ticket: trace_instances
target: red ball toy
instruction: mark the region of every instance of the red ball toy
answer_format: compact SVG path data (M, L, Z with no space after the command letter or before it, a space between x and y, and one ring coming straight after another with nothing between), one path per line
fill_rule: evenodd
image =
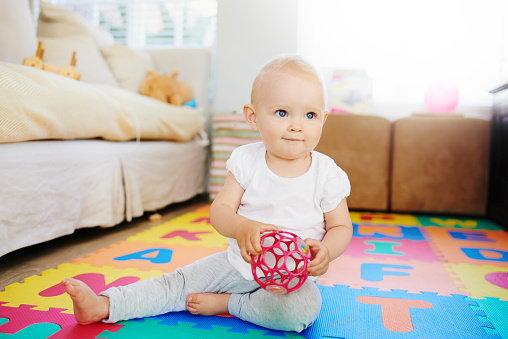
M284 294L295 290L301 287L308 277L307 264L311 258L310 249L302 239L295 234L284 231L278 231L265 234L261 236L261 240L262 253L258 256L251 255L252 261L251 267L253 276L260 286L269 292L277 294Z

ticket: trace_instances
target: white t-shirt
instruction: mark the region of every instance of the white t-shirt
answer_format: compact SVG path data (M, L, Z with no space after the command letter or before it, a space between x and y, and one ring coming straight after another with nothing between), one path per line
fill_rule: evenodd
M237 147L232 153L227 163L227 168L245 191L243 195L237 213L249 219L268 224L272 224L285 231L295 233L303 239L310 238L322 240L325 234L324 213L331 211L336 208L341 201L350 194L350 184L346 173L335 164L334 160L325 155L315 151L311 152L312 162L308 171L300 176L293 178L287 178L278 176L269 169L265 159L266 147L260 142ZM228 238L229 246L227 250L229 262L248 280L253 280L250 264L246 263L242 257L236 239Z

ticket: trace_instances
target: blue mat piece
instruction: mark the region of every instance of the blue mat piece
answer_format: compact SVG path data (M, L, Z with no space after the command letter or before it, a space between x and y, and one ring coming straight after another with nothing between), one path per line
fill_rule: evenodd
M486 329L492 329L493 325L488 321L482 321L487 314L471 306L479 306L474 299L468 298L462 295L444 296L425 292L421 294L408 293L400 290L395 290L391 292L379 291L374 288L352 289L347 286L341 286L329 287L319 286L324 301L320 315L314 325L300 334L307 338L501 338L500 334L489 334ZM415 300L430 303L432 307L426 308L409 308L410 317L413 327L413 331L401 333L384 328L382 310L380 305L362 303L358 301L358 297L367 297L388 298L400 304L406 300ZM401 306L399 311L403 311L405 307Z
M485 313L486 319L492 323L496 327L491 331L487 331L490 333L495 333L499 334L503 338L508 338L508 301L502 301L497 298L493 298L487 297L484 299L473 299L468 297L466 300L474 301L476 305L472 306L473 309L480 309Z
M105 331L95 338L100 339L134 339L145 338L156 339L179 338L196 338L219 339L241 339L245 338L260 339L265 339L270 337L265 336L265 330L250 330L246 333L239 333L231 332L229 327L213 326L209 329L196 328L195 324L184 322L180 322L176 325L162 325L159 318L154 317L147 318L142 321L123 321L118 324L124 326L115 332ZM293 334L289 334L284 338L289 339L300 339L303 337Z
M389 239L402 240L425 241L426 240L419 227L407 226L399 226L401 235L399 236L391 236L375 232L372 234L366 235L359 233L358 228L359 224L353 223L353 237L363 238L367 237L370 238ZM363 225L368 223L362 223Z
M147 318L145 319L161 320L157 323L160 325L179 326L179 322L183 322L195 324L192 328L197 329L213 330L213 326L225 327L229 327L228 332L248 334L250 330L254 330L265 331L264 336L271 337L286 337L284 333L279 331L271 330L243 321L238 318L234 317L208 316L193 315L188 312L174 312ZM142 322L144 319L133 319L132 321Z

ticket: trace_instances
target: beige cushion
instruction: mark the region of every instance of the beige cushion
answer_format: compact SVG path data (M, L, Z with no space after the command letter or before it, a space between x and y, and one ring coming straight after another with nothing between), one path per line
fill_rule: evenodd
M362 115L340 115L329 115L324 127L321 139L316 150L329 156L347 173L351 184L351 195L347 198L348 206L353 209L386 210L388 206L389 188L389 172L391 125L389 120L378 116Z
M18 64L22 64L24 58L34 55L37 48L37 41L35 33L35 29L32 17L27 0L0 0L0 61L8 62Z
M77 60L76 68L81 74L81 80L87 82L95 82L118 86L118 82L114 76L99 50L99 46L106 46L113 42L112 37L108 39L107 34L89 24L82 18L76 14L68 10L46 2L41 2L40 7L41 10L38 22L37 35L38 39L44 43L42 47L44 50L43 61L53 65L61 67L69 64L70 59L73 51L77 52L76 58Z
M154 70L155 66L151 57L147 52L134 50L122 44L114 44L101 48L102 53L120 86L121 87L135 92L139 92L140 84L145 79L146 75L149 70Z
M77 35L70 37L56 38L40 37L44 51L43 58L44 62L60 67L69 65L73 51L76 51L76 68L81 74L81 80L85 82L100 83L116 86L119 85L96 45L90 37L82 35Z
M391 210L402 212L427 212L478 215L485 215L487 200L489 157L490 123L485 120L469 118L439 116L405 118L395 121L393 133L393 165L391 199Z
M40 4L40 14L37 29L37 37L52 37L56 38L73 36L78 35L83 35L90 36L98 47L103 47L114 43L114 40L111 34L105 30L94 26L87 22L84 18L69 10L47 2L41 1Z
M94 85L68 78L35 68L5 63L0 63L0 142L13 142L44 139L71 139L100 137L109 140L123 141L137 138L188 141L201 131L203 125L199 114L196 110L186 107L177 107L116 87L105 85Z

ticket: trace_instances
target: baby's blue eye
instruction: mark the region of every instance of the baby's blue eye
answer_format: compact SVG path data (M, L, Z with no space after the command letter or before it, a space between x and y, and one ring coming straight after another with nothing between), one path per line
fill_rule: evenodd
M283 110L277 110L276 113L279 117L283 117L287 116L287 112Z
M315 113L310 112L306 114L306 116L308 119L312 119L315 118Z

